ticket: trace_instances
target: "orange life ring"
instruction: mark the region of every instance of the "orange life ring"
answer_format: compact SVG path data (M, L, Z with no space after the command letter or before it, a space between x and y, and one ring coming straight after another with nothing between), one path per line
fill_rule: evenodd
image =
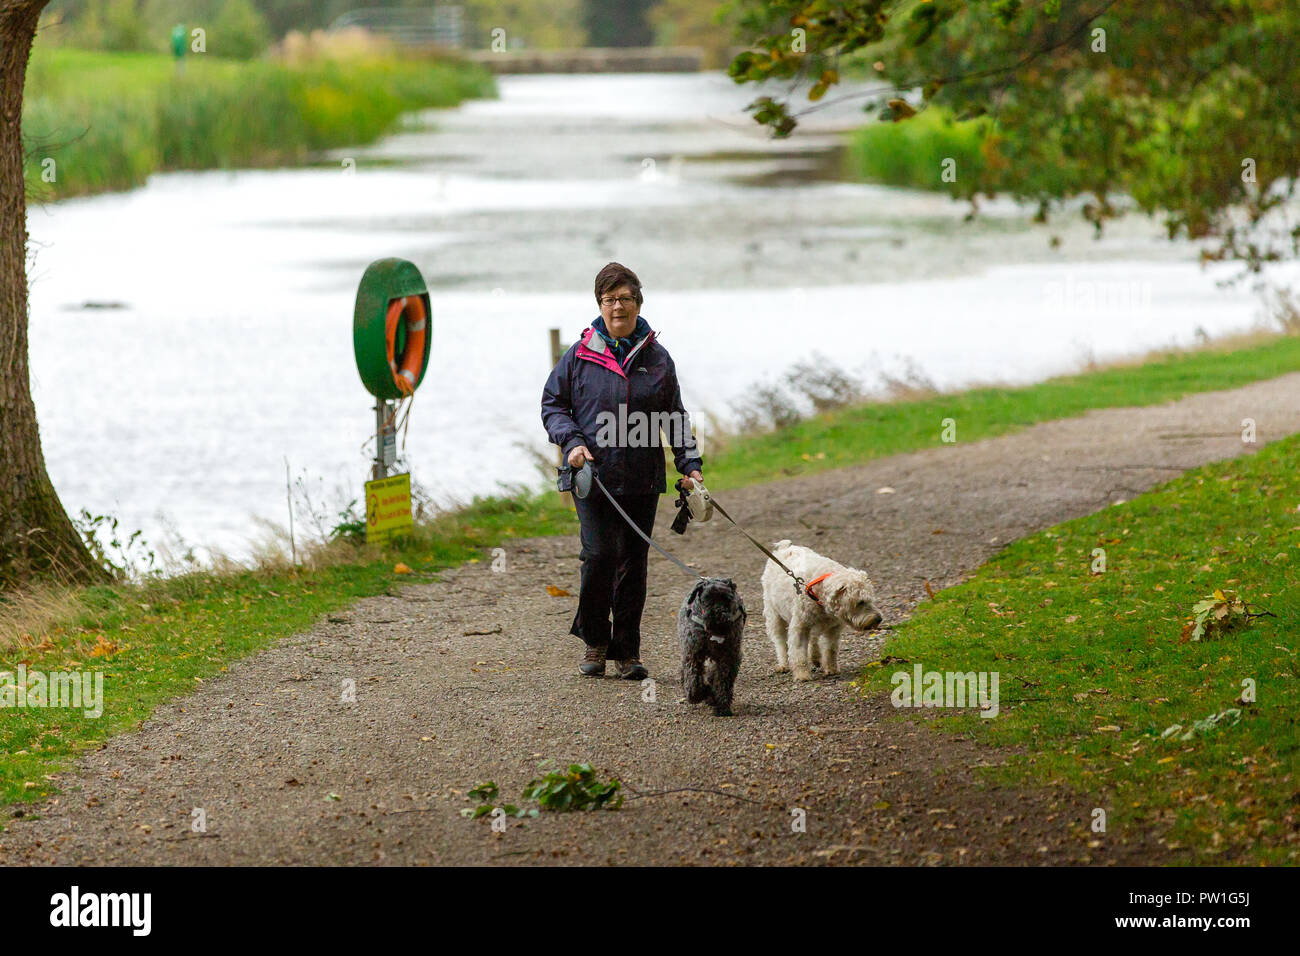
M409 296L392 300L387 310L385 326L387 358L398 390L411 395L422 374L427 330L427 317L422 296ZM406 335L405 347L399 357L395 353L397 328L405 319Z

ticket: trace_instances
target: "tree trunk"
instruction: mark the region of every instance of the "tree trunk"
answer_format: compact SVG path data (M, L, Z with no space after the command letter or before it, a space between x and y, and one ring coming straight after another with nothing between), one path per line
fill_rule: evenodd
M21 120L25 76L38 19L48 0L0 0L0 592L15 588L37 577L71 583L85 583L108 579L107 572L94 562L59 500L46 471L30 389L28 358L28 311L26 266L27 232Z

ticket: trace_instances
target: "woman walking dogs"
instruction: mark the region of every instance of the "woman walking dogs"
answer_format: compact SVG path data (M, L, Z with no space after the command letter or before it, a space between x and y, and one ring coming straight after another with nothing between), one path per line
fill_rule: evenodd
M689 487L692 479L702 480L702 462L681 400L674 362L639 311L643 298L637 275L619 263L609 263L596 275L594 292L601 314L557 363L544 386L540 413L551 442L559 445L569 468L580 469L588 460L609 492L648 537L653 532L658 496L667 490L660 428L666 433L676 467ZM648 674L640 659L640 622L645 601L648 545L632 530L597 488L585 498L574 498L580 526L582 568L578 608L570 630L587 645L579 671L586 676L604 676L607 658L613 659L619 677L642 680Z

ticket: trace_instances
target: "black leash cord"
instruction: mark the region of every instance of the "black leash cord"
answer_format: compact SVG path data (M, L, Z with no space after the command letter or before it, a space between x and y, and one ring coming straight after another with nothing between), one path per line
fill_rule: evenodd
M770 559L781 568L794 580L796 589L803 589L804 581L775 556L769 549L759 542L734 520L721 505L716 498L710 495L710 499L715 509L719 511L729 522L756 546Z
M688 574L703 581L705 577L665 550L644 533L622 508L603 484L593 469L592 478L619 514L636 533L646 542Z

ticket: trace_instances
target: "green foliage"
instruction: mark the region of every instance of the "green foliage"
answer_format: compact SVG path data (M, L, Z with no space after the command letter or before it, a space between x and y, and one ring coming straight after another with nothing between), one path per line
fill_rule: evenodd
M1255 618L1268 615L1267 611L1251 612L1250 605L1239 597L1235 591L1216 588L1212 595L1194 604L1192 608L1193 619L1185 624L1182 631L1182 640L1198 641L1225 635L1235 629L1246 626Z
M37 46L29 71L23 121L29 190L35 198L47 200L139 185L156 170L222 168L301 161L315 151L367 142L383 134L405 111L454 105L467 97L492 94L493 78L478 67L445 62L385 59L340 62L324 60L293 66L263 61L242 63L211 56L188 56L184 72L177 76L169 55L110 54ZM41 180L42 159L55 159L58 176L52 184Z
M262 54L270 43L270 30L265 18L249 0L225 0L208 30L209 51L213 55L243 60L252 59Z
M329 530L329 540L346 540L358 543L364 542L366 529L365 515L356 511L358 500L353 498L344 509L338 512L339 522Z
M983 150L993 134L993 122L985 117L957 123L945 109L933 108L906 122L870 124L854 132L849 143L851 165L861 177L869 181L904 187L949 190L956 198L972 198L986 181L988 163ZM942 181L943 163L949 159L955 160L956 180L948 183Z
M1192 739L1199 734L1204 735L1212 732L1222 726L1232 726L1240 719L1242 712L1239 708L1229 708L1195 721L1190 728L1184 729L1182 724L1174 724L1167 728L1161 735L1161 739L1167 739L1179 733L1177 739L1184 742Z
M471 798L488 802L495 801L499 794L499 789L497 785L494 781L489 781L470 790L468 794Z
M622 804L621 784L617 779L602 783L590 764L571 764L566 771L554 771L531 781L523 790L523 800L536 800L542 809L558 812L579 810L618 809ZM470 790L467 795L472 799L479 801L478 806L461 809L461 816L473 819L481 819L499 808L508 816L518 818L539 816L539 809L526 809L510 803L498 804L499 789L495 781L487 781Z
M543 809L555 811L617 809L622 805L621 783L617 779L601 784L591 764L570 764L566 771L554 771L533 780L526 786L523 793L524 799L536 800Z
M1039 203L1044 215L1067 196L1092 195L1082 213L1098 227L1121 212L1113 197L1127 193L1144 213L1162 216L1171 238L1214 239L1205 257L1238 260L1256 271L1269 261L1300 255L1300 227L1288 222L1282 207L1294 195L1300 164L1300 56L1300 8L1291 0L1204 0L1192 13L1183 0L1121 0L1102 4L1073 0L1028 4L1013 0L946 0L897 4L888 0L735 0L753 49L736 57L728 71L739 83L789 77L819 78L808 98L815 101L835 81L842 62L878 61L878 74L904 92L920 86L924 106L944 106L957 118L990 115L997 131L984 142L984 166L962 192L1006 193ZM782 99L759 98L753 106L758 121L787 136L799 119ZM891 120L907 116L915 107L895 98L882 113Z
M478 819L491 814L498 806L496 802L499 795L499 789L496 783L491 780L470 790L468 796L481 802L475 807L462 809L460 812L463 817ZM524 809L509 803L499 805L500 809L508 816L517 818L536 817L540 814L537 809Z
M95 562L121 581L135 577L142 572L147 574L154 569L156 555L142 538L143 530L137 529L124 537L124 532L119 529L119 518L109 515L93 515L83 507L77 517L71 519Z
M87 0L81 6L72 25L61 32L65 40L81 47L114 51L139 51L154 48L147 23L134 0Z

